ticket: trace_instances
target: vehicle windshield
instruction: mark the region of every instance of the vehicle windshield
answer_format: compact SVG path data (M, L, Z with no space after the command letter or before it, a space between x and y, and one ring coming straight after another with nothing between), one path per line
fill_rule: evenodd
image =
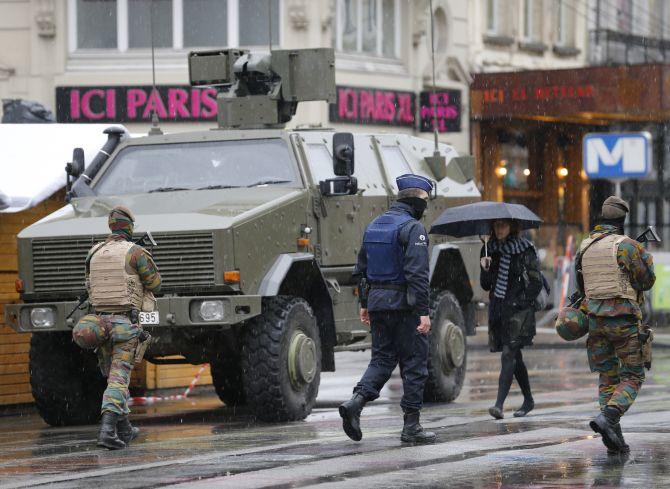
M133 146L122 149L93 187L97 195L117 195L172 191L251 187L270 185L301 187L297 168L290 158L287 144L281 139L266 139L223 141Z

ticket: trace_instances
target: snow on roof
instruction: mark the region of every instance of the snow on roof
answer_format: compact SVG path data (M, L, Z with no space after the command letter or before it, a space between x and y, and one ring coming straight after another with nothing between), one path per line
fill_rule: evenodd
M0 212L18 212L35 206L66 185L65 164L72 160L72 153L75 146L84 148L86 166L88 166L107 140L107 135L102 133L111 124L57 124L0 124ZM122 128L127 132L124 126L116 126Z

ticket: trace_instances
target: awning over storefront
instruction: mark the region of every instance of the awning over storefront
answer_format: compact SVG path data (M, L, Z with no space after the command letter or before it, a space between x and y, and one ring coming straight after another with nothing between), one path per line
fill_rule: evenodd
M482 120L520 118L551 122L556 121L592 125L610 124L613 120L651 122L670 120L670 65L647 65L532 71L480 74L475 76L471 86L471 116L473 120Z

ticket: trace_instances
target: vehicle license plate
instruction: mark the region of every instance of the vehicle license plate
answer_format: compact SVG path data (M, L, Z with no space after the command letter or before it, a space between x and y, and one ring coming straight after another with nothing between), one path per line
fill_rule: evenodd
M139 312L139 321L141 325L159 325L159 311L154 311L152 312Z

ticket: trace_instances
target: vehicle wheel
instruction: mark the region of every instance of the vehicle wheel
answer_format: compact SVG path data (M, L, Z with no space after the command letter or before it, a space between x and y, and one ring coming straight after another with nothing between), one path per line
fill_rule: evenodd
M424 390L424 400L430 402L450 402L457 398L461 390L465 377L467 358L467 348L465 323L461 308L456 298L450 291L438 291L431 292L431 327L428 366L429 375Z
M245 397L253 413L261 420L275 422L301 420L310 414L318 393L321 369L321 348L318 327L313 313L308 303L304 299L290 296L279 296L263 300L262 314L252 320L243 332L242 362L243 382Z
M245 400L243 388L242 371L239 358L224 354L223 358L215 358L211 360L210 367L212 378L216 393L224 404L231 407L245 404Z
M37 333L32 335L30 349L30 380L34 399L39 413L46 423L53 426L93 424L99 421L102 396L107 384L106 380L99 371L96 354L81 349L72 341L70 333Z

